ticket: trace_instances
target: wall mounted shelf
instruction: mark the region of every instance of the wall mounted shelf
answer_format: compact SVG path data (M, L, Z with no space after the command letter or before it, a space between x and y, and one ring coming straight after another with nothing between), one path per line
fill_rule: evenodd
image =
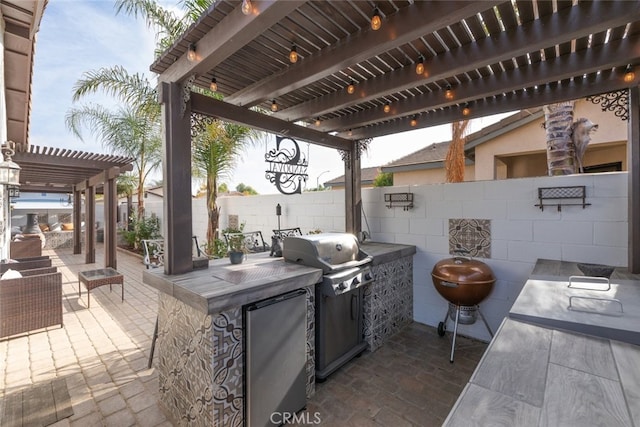
M406 212L413 207L413 193L385 193L384 196L387 208L398 207L402 207Z
M562 209L562 206L582 206L583 209L591 204L586 202L586 190L585 186L568 186L564 187L544 187L538 188L538 193L539 203L535 205L543 211L545 207L556 206L559 213ZM549 200L556 201L550 203ZM582 202L577 202L578 199Z

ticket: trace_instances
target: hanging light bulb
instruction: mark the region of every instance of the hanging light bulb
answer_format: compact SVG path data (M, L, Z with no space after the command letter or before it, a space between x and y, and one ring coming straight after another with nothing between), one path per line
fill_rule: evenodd
M243 0L242 3L242 12L244 15L248 15L251 14L253 8L251 2L251 0Z
M355 91L355 84L353 80L352 79L350 83L347 87L347 90L348 94L353 94Z
M417 117L418 116L414 115L411 120L410 122L410 126L413 127L415 127L417 124Z
M271 107L271 111L276 112L278 109L278 105L275 99L273 99L272 102Z
M454 98L454 94L452 90L450 85L447 85L447 87L445 91L445 99L450 100L451 100Z
M212 79L210 85L210 89L212 92L216 92L218 89L217 81L215 77L212 77Z
M381 18L379 13L379 9L375 6L374 11L371 20L371 26L372 30L376 31L380 29L381 27Z
M296 63L298 60L298 56L297 49L295 44L293 44L289 53L289 59L291 63Z
M187 54L187 59L191 62L195 62L197 59L196 45L193 43L192 42L189 46Z
M385 103L383 110L385 113L389 113L391 109L390 104L389 102Z
M320 126L321 122L319 116L317 119L316 117L315 124L316 126Z
M465 105L465 106L462 111L463 116L467 116L469 115L471 111L469 107Z
M624 75L623 79L625 83L632 83L635 79L635 73L632 68L628 66Z
M425 69L424 64L424 57L421 55L420 55L417 63L415 68L416 74L420 75L424 73Z
M348 136L352 136L353 134L352 129L349 129L347 133Z

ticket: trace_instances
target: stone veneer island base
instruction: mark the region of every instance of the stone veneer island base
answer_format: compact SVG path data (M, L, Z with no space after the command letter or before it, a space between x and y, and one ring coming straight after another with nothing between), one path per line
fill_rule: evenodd
M315 332L314 287L322 278L322 270L285 262L282 258L272 258L265 254L253 254L241 265L231 265L227 259L211 261L209 268L178 275L166 275L158 270L143 271L143 282L160 291L158 314L158 340L156 346L156 365L159 375L160 399L176 425L239 426L244 425L244 363L243 306L297 289L305 289L307 297L306 337L307 371L307 399L315 393ZM361 247L374 257L372 270L376 280L364 290L364 338L371 351L380 347L385 340L413 320L413 289L412 277L414 246L379 243L366 243Z

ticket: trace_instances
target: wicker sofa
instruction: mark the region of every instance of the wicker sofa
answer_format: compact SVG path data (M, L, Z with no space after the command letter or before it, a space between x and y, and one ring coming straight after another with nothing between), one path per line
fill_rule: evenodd
M51 267L52 263L51 259L47 256L38 256L34 257L19 258L14 260L18 262L0 263L0 273L4 273L10 269L18 271L30 270L31 269L47 267Z
M0 339L56 325L63 326L62 301L62 274L54 267L49 267L21 270L23 277L11 279L0 279ZM10 265L15 266L20 263L15 263Z

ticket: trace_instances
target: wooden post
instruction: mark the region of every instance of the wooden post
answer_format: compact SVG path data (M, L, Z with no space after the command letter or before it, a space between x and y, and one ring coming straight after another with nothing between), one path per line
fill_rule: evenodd
M81 254L82 252L81 220L81 206L82 204L81 193L74 185L73 192L73 214L72 212L74 229L73 234L73 254Z
M361 165L359 147L355 142L350 151L344 156L345 170L345 231L356 235L362 230L361 223L362 202L361 193Z
M630 272L635 274L640 273L640 88L636 86L629 89L628 122L628 148L627 152L628 166L628 257L628 268Z
M95 226L94 228L95 220L95 197L96 191L95 186L90 186L87 180L87 186L85 190L85 248L86 250L85 263L89 264L91 263L95 263Z
M169 275L188 272L193 270L192 251L191 149L190 120L191 111L190 102L184 98L185 91L180 83L160 83L160 98L162 105L165 134L163 144L164 155L163 168L164 219L163 232L165 243L165 261L164 265L165 273Z
M103 196L104 220L103 234L104 248L104 263L105 267L111 267L117 270L117 261L116 257L117 245L116 225L117 221L117 198L116 181L115 177L111 177L109 171L105 171L105 178Z

